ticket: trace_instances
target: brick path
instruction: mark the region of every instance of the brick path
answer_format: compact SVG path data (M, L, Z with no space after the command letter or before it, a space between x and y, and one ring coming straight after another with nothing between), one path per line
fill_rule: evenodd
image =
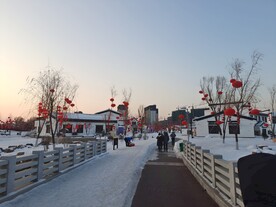
M177 207L219 207L209 196L193 176L188 169L183 163L181 159L176 158L171 146L168 152L156 152L159 159L148 161L146 164L139 181L135 195L132 202L132 207L170 207L168 206Z

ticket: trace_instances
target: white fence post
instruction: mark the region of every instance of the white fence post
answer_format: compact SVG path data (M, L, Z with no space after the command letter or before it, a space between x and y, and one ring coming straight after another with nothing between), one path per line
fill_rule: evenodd
M54 150L58 151L58 172L62 171L63 169L63 148L61 147L56 147Z
M14 184L15 180L15 176L16 162L16 155L12 155L10 156L5 156L1 157L2 160L6 160L8 161L7 172L8 170L7 176L6 189L6 193L8 194L14 191L15 183Z
M77 164L76 163L76 147L78 146L74 145L70 145L68 146L73 148L73 165Z
M215 159L222 159L222 155L212 155L211 153L211 161L212 175L212 184L214 188L216 188L216 184L215 173L216 175L215 170Z
M201 151L201 162L202 160L201 167L201 172L203 173L201 173L203 177L204 175L204 153L208 153L211 151L209 150L204 149L202 150Z
M235 171L236 163L230 162L229 163L229 177L230 191L231 201L232 201L235 206L236 204L236 188L235 175Z
M32 154L36 154L37 156L37 162L38 160L37 169L37 181L38 181L43 178L43 174L44 158L44 151L42 150L40 151L33 151Z
M93 142L93 157L97 155L97 141L93 141L92 144Z
M84 146L84 160L88 159L87 158L87 143L84 143L83 148Z

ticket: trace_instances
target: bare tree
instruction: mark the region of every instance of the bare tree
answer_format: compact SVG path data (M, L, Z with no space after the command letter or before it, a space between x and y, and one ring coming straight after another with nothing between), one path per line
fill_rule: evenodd
M273 85L270 89L269 87L270 99L271 115L271 122L272 136L274 139L275 135L275 123L273 119L273 118L275 115L276 98L276 85Z
M140 105L138 109L138 117L139 115L138 120L138 128L140 128L140 132L142 133L143 132L144 118L145 120L144 106L142 105Z
M130 88L128 92L126 89L123 89L122 93L123 95L123 103L125 107L125 111L123 115L122 114L123 118L125 127L129 124L129 112L130 114L129 106L132 94L132 90Z
M111 94L111 98L110 99L111 103L110 107L111 105L111 109L115 107L117 105L113 102L115 101L115 97L117 96L117 92L115 88L115 86L112 86L110 90ZM105 119L105 123L108 122L107 123L107 125L105 124L106 125L107 132L108 131L112 130L111 129L110 124L111 115L112 113L110 110L110 113L109 113L106 121L106 117Z
M208 77L210 78L203 77L200 83L201 91L199 92L203 94L202 100L206 101L213 113L216 114L230 107L234 107L236 112L237 118L235 137L236 139L236 149L238 149L238 131L240 119L240 116L243 112L244 108L249 106L251 103L255 104L259 101L257 96L257 92L261 84L260 78L255 76L259 69L259 63L262 59L263 55L255 50L251 57L251 65L248 71L243 68L245 64L241 59L235 59L231 65L230 75L231 79L229 84L225 77ZM230 115L225 118L223 114L222 120L218 120L219 116L214 116L217 124L223 123L223 127L222 131L223 137L223 142L225 142L225 135L227 124L231 123L231 119ZM219 126L220 133L221 135L221 129Z
M229 89L229 85L225 77L221 76L216 76L218 77L203 77L201 81L200 82L201 91L199 92L203 94L202 100L206 102L209 106L212 112L215 116L215 118L216 124L219 130L220 135L224 134L225 136L225 121L220 120L220 113L223 109L224 111L225 106L224 104L227 99ZM221 129L220 124L223 123L223 132Z
M251 66L247 72L243 67L245 63L239 59L236 59L233 63L231 67L230 75L232 80L233 80L232 85L233 86L230 91L228 102L228 107L234 106L237 117L236 130L235 134L236 142L236 149L239 150L238 141L238 129L240 121L240 116L243 112L244 108L252 104L256 104L259 100L257 96L257 92L260 86L261 86L261 82L260 77L254 76L258 74L259 67L258 69L259 63L262 59L263 55L255 50L251 57ZM238 88L235 84L239 80L242 84Z
M66 115L69 110L70 112L70 107L73 107L75 105L71 102L75 97L76 92L78 88L77 84L72 85L65 77L62 70L56 70L55 68L48 66L45 70L41 71L37 77L27 79L27 88L20 91L27 95L27 99L33 107L38 105L38 120L43 122L41 126L39 122L38 138L44 125L46 120L48 120L53 144L55 144L55 137L57 133L58 128L61 128L62 122L66 120Z

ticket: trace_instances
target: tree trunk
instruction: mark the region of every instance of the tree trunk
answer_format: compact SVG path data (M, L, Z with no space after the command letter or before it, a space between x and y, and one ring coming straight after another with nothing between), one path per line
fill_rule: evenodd
M238 134L236 132L235 136L236 144L236 150L239 150L238 139Z

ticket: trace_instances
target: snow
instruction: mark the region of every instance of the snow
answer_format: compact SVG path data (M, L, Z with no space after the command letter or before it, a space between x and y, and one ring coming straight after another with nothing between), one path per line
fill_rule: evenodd
M108 152L104 155L97 157L74 169L69 171L54 179L46 183L42 184L28 192L18 196L12 200L0 204L1 207L10 207L14 206L18 207L35 206L46 207L50 206L67 207L85 206L102 207L111 206L115 207L130 206L143 168L147 160L156 158L156 143L155 134L151 134L147 140L141 139L134 139L135 147L126 147L124 141L119 141L119 148L115 150L112 150L112 142L107 142ZM16 143L19 144L30 140L23 138L17 138ZM3 139L9 139L11 138L0 138L3 144ZM15 141L16 137L12 139Z
M85 206L102 207L111 206L115 207L130 206L143 168L147 160L153 160L157 158L156 141L156 133L152 134L148 134L148 139L134 139L135 147L126 147L124 141L119 141L119 148L112 151L112 143L108 141L107 146L108 150L105 154L94 158L81 165L76 168L66 171L52 180L42 184L23 194L22 194L11 200L0 204L0 207L15 207L37 206L44 207L48 206L67 207ZM240 157L250 154L257 150L256 145L261 146L258 150L271 150L276 149L275 143L270 139L265 140L261 137L251 138L239 138L239 150L235 150L235 139L226 138L224 145L221 138L214 138L210 137L201 137L189 138L190 141L203 149L209 149L212 154L222 154L224 159L236 161ZM30 143L35 143L35 139L31 138L16 136L0 136L0 143L1 147L11 145L16 145ZM25 148L20 150L25 150L25 154L30 154L34 148ZM179 155L179 140L175 146L176 155ZM187 136L178 133L176 137L187 140Z
M234 161L238 161L239 158L253 153L255 152L257 153L261 152L265 153L276 154L276 144L271 138L265 139L261 137L249 138L239 138L238 140L238 144L239 148L240 149L236 150L236 143L235 138L231 138L227 137L225 138L225 142L223 145L223 139L221 138L216 138L211 136L207 136L205 137L201 137L189 138L189 141L197 146L201 146L202 149L209 149L211 154L215 154L222 155L224 160ZM187 140L188 140L187 136L186 136L182 139Z

